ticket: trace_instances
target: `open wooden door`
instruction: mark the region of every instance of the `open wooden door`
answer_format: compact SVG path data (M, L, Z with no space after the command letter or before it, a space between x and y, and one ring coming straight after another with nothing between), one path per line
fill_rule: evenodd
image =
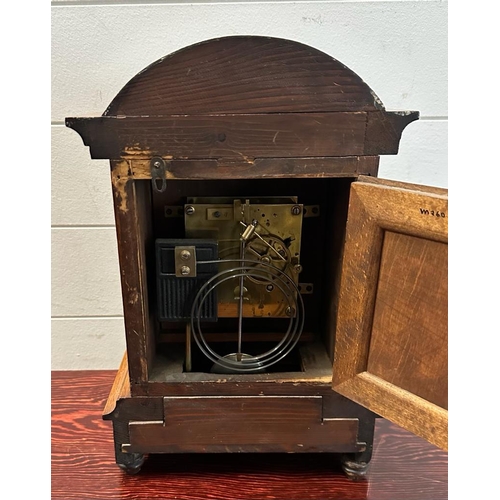
M446 190L364 177L360 177L351 188L340 292L333 367L333 386L334 390L447 451L447 435L448 351L447 347L448 299L447 275L448 271L448 196Z

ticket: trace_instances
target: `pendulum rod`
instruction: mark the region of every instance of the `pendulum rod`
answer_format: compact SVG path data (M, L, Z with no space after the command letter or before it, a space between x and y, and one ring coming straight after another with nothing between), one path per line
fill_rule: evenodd
M242 329L243 307L243 301L244 279L243 272L240 277L239 292L238 322L238 343L236 359L240 363L242 359ZM240 257L243 266L245 251L245 240L241 237L240 248Z
M243 309L244 287L244 273L242 273L240 277L239 290L238 324L238 344L236 356L236 361L241 362L242 358L242 329ZM246 225L243 223L245 228L240 238L240 255L241 265L244 266L246 242L256 233L255 230L258 223L255 219L251 224Z

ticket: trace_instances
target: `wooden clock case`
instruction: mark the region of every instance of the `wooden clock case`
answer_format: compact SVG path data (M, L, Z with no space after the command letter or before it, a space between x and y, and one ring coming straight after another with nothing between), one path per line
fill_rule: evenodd
M66 118L66 125L79 133L94 159L110 159L127 347L102 417L112 421L117 464L129 473L138 472L147 454L198 452L317 452L339 454L346 474L356 478L365 474L371 457L375 419L379 414L446 449L447 436L447 191L376 179L380 154L397 154L403 127L418 118L418 112L387 112L372 90L355 73L325 53L293 41L263 37L237 36L206 41L186 48L153 63L127 83L100 118ZM269 197L295 195L300 203L303 229L299 280L313 292L303 294L305 318L300 341L282 363L264 373L212 373L193 347L193 367L187 372L183 356L187 337L180 325L159 320L155 268L155 241L160 238L183 238L183 216L188 197ZM251 321L253 342L266 342L274 339L272 318ZM206 334L215 344L231 340L235 330L221 319Z

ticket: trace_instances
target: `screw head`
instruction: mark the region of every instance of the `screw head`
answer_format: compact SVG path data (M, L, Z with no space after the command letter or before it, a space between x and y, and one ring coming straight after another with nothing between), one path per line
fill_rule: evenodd
M294 268L295 272L299 273L301 272L303 268L302 269L302 265L298 264L294 266Z
M155 162L154 160L153 166L157 169L161 168L162 165L160 161L156 160Z
M187 206L185 210L186 215L191 215L195 213L195 208L192 206Z
M182 250L180 254L180 257L184 260L189 260L191 256L191 253L187 250Z
M301 207L298 205L296 205L292 207L291 210L292 215L300 215L301 213Z
M286 308L285 312L287 316L293 316L295 312L294 308L289 306L289 307Z
M191 271L189 267L187 266L182 266L180 272L181 270L181 275L189 275Z
M268 256L263 256L261 259L262 262L269 264L271 261L270 257Z
M268 284L266 287L266 289L268 292L272 292L274 290L274 286L272 284Z

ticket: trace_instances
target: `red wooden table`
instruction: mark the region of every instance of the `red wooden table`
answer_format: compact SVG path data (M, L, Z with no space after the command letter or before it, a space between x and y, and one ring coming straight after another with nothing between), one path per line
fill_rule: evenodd
M101 414L115 375L114 371L69 371L65 372L52 372L52 499L74 500L129 499L139 500L148 499L208 500L269 499L304 500L308 499L433 500L448 500L448 455L434 446L383 419L377 419L373 457L367 479L360 482L352 482L345 477L335 457L324 455L227 454L223 455L156 455L148 457L139 475L129 477L115 465L111 423L101 420Z

